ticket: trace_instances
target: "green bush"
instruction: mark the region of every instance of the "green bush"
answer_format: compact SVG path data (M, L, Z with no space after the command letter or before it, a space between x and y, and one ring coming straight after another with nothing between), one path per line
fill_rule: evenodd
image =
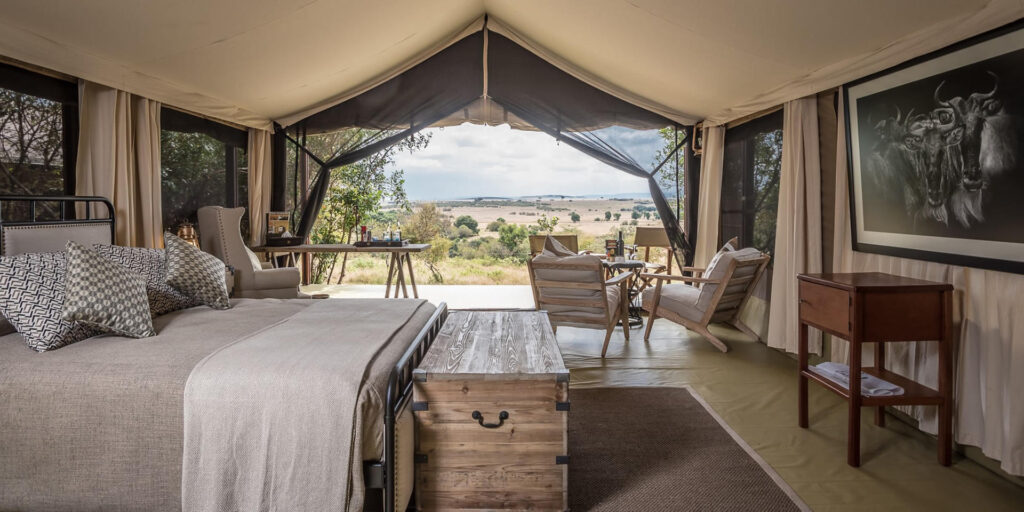
M478 228L478 222L472 217L468 215L460 215L454 222L454 227L460 227L465 226L475 234Z
M486 227L486 231L493 232L498 232L502 226L506 224L505 220L502 218L498 218L498 219L489 223Z

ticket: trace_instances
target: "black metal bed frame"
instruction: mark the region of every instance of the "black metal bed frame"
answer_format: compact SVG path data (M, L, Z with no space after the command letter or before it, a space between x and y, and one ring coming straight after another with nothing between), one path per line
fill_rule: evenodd
M412 400L413 372L430 348L448 316L447 304L442 301L425 325L395 365L390 375L386 395L385 422L385 441L383 462L368 462L364 464L364 478L367 488L382 489L385 512L396 512L396 494L395 479L397 454L396 437L396 427L397 419Z
M107 198L99 196L39 196L17 195L0 195L0 234L5 227L16 226L61 225L98 224L109 224L111 237L111 243L114 243L116 231L115 208ZM28 220L4 220L5 207L13 203L28 203L29 216ZM38 220L38 203L58 203L57 220ZM93 218L92 207L100 203L107 208L107 218ZM84 218L78 218L76 206L80 204L84 205Z

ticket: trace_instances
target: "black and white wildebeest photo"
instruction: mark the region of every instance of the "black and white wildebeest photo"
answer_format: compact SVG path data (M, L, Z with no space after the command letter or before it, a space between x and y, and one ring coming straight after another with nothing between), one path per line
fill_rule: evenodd
M1016 271L1024 266L1024 66L1024 32L1018 27L967 45L961 45L925 59L849 84L846 90L854 230L856 250Z

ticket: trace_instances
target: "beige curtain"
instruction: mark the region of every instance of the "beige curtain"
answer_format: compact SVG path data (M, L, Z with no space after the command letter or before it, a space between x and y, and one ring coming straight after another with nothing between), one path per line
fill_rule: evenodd
M102 196L110 199L115 208L116 228L116 243L120 245L148 247L162 247L162 216L160 168L160 104L122 91L82 80L79 84L80 131L76 173L76 194Z
M694 263L698 267L705 267L713 257L718 249L720 210L724 157L724 149L725 126L705 127L703 134L704 147L701 162L699 199L698 204L698 221Z
M783 139L776 233L767 345L794 353L798 351L798 287L797 274L822 272L821 218L821 186L818 138L817 99L812 96L787 102L784 107ZM811 329L809 340L810 351L821 354L821 332Z
M1024 401L1019 398L1024 385L1024 316L1020 307L1024 300L1024 276L852 251L845 136L843 106L840 102L837 144L834 268L838 271L878 271L918 278L951 283L955 288L954 315L959 341L954 357L956 364L954 434L957 442L980 447L984 455L1001 461L1001 468L1011 474L1024 476ZM892 370L932 387L937 387L937 357L935 343L887 343L887 364ZM919 420L921 429L932 434L936 432L936 412L933 406L900 408ZM847 362L848 343L833 337L832 360ZM864 361L872 361L866 350Z
M272 135L270 131L250 128L248 142L248 189L250 233L250 241L253 246L259 246L264 243L265 231L265 218L270 209L272 168L271 143Z

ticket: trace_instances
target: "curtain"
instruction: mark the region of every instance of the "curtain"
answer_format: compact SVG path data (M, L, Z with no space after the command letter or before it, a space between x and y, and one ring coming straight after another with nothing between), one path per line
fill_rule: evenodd
M692 249L656 180L656 173L676 155L686 138L665 152L664 129L678 130L678 123L587 84L501 34L485 30L469 35L374 88L298 122L291 130L295 135L293 142L320 167L304 200L296 235L308 237L330 186L331 169L351 164L400 142L425 127L470 118L487 123L519 120L613 167L648 181L650 192L681 266L692 259Z
M696 267L705 267L710 261L718 250L719 222L724 158L725 126L704 127L703 137L704 145L701 162L699 199L698 204L698 223L694 262Z
M147 247L162 247L162 211L160 169L160 103L121 91L82 80L79 84L80 131L76 173L76 194L102 196L110 199L115 208L116 228L115 242L120 245Z
M784 106L780 184L779 188L774 261L774 277L771 289L767 345L793 353L798 352L798 288L797 273L817 273L822 271L821 194L820 160L818 141L817 98L813 96L787 102ZM809 351L821 354L821 332L812 328L809 338Z
M248 179L250 242L253 246L263 245L265 235L264 222L266 215L270 210L270 205L272 176L271 131L249 128L249 132L247 153L248 157Z
M1018 396L1024 387L1024 319L1020 305L1024 300L1024 275L1012 274L852 251L845 130L841 92L837 138L834 268L837 272L877 271L917 278L951 283L954 287L954 330L960 339L954 345L956 411L954 415L954 436L958 443L980 447L986 456L999 460L1003 471L1024 477L1024 401ZM937 387L937 364L936 343L887 343L887 365L892 370L931 387ZM937 426L935 407L916 406L899 408L917 419L922 430L934 434ZM833 336L831 359L835 361L847 363L848 343ZM865 364L872 359L870 351L864 351Z

